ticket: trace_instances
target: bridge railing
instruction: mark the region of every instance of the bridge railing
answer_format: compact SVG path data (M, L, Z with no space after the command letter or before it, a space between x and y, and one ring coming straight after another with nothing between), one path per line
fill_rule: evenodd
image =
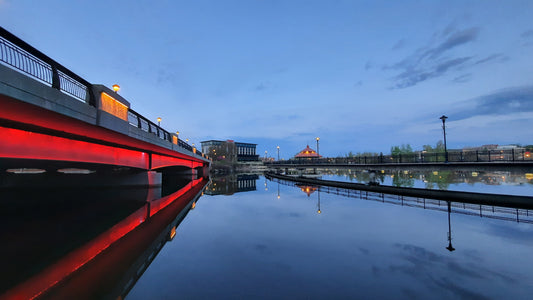
M136 112L130 108L128 111L128 120L129 124L138 128L146 132L151 133L160 138L171 143L174 143L173 138L174 135L159 126L145 117ZM180 147L192 152L193 151L193 147L187 143L178 138L177 139L176 144ZM202 156L201 152L197 150L196 153Z
M95 106L95 98L91 90L91 84L82 78L14 35L9 32L0 26L0 60L3 64L20 71L33 78L65 93L79 100Z
M267 164L358 164L387 164L410 163L437 163L446 161L446 153L442 152L420 152L418 153L391 155L362 156L327 158L297 159L284 160L282 161L267 162ZM533 162L533 154L522 147L517 149L510 149L500 150L496 149L490 150L477 150L447 151L448 162L512 162L529 161Z

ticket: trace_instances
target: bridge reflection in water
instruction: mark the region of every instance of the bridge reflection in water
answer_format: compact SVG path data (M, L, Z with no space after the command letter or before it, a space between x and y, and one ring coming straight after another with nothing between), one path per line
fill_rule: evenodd
M28 299L38 297L56 299L67 299L122 298L126 295L166 242L172 239L176 233L176 228L195 205L208 182L205 178L189 179L174 180L172 190L165 186L161 188L79 189L58 189L46 188L23 191L19 189L0 190L2 227L1 239L10 241L0 248L2 271L0 283L0 299Z
M300 183L296 180L292 181L269 177L269 180L278 183L278 199L280 198L279 185L281 184L298 188L309 197L316 192L317 196L317 213L322 214L320 192L341 196L390 204L447 212L448 221L447 244L446 249L451 252L456 250L452 244L452 227L451 214L453 213L495 219L533 224L533 203L528 203L521 206L513 205L509 207L485 204L477 204L464 202L430 199L400 195L395 195L376 192L318 185L306 183Z

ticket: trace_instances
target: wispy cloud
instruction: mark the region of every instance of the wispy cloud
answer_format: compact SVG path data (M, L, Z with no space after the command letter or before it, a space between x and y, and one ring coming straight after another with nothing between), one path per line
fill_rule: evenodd
M400 72L393 77L393 89L399 89L411 87L425 81L443 76L456 71L463 71L468 68L481 64L504 61L508 59L504 54L500 53L493 54L486 57L480 58L473 54L469 55L454 56L454 49L473 43L478 37L480 33L479 27L474 27L458 30L453 26L449 26L441 32L438 32L433 35L433 41L427 46L419 48L409 55L400 61L394 64L385 66L383 70L394 70ZM472 77L463 75L455 78L452 82L465 82Z
M421 82L434 78L442 76L447 72L451 70L457 70L464 66L468 62L473 58L471 57L461 57L459 58L450 59L446 60L442 60L431 65L425 68L421 68L420 66L407 66L405 70L399 74L395 76L394 80L395 82L394 88L398 88L398 89L410 87L415 85Z
M405 40L406 39L401 39L397 41L392 48L392 50L398 50L404 47L406 43Z
M533 29L528 30L524 31L521 35L522 41L523 39L522 45L524 46L528 46L533 45Z
M510 59L509 58L509 57L501 53L496 53L498 54L493 54L486 57L478 60L473 63L476 64L481 64L493 61L500 62L504 62Z
M474 116L493 115L504 115L513 114L519 112L533 112L533 86L521 86L502 90L465 101L465 104L469 104L470 108L454 113L454 118L458 120L463 119L470 118Z

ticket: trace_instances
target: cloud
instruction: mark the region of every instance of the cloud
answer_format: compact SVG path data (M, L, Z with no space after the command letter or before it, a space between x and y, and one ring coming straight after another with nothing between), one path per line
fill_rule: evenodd
M477 60L474 64L481 64L493 61L502 62L509 60L509 58L503 54L501 53L497 53L488 56L482 59Z
M373 68L374 66L374 64L370 61L368 61L366 62L364 67L365 71L367 71Z
M267 87L264 83L261 83L255 87L254 90L259 92L264 90L268 88Z
M424 69L418 68L420 69L409 67L404 71L396 76L394 79L396 83L393 87L399 89L413 86L421 82L434 78L442 76L447 72L451 70L459 70L467 65L465 64L470 61L473 57L461 57L452 59L439 61L440 62L428 66Z
M390 265L388 269L391 272L400 273L413 278L426 285L428 289L432 290L437 294L449 294L454 296L451 298L474 299L488 299L487 296L470 289L474 286L468 283L483 282L489 281L494 282L504 281L514 283L514 279L505 273L498 270L485 268L482 259L478 258L475 262L470 262L468 256L466 261L461 258L440 254L415 245L407 244L396 244L394 245L398 250L399 256L404 260L403 263ZM439 273L434 271L439 269Z
M521 37L523 41L522 46L528 46L533 45L533 29L532 29L524 31L521 35Z
M475 40L479 33L479 28L474 27L456 32L452 34L443 42L437 46L433 48L428 49L423 56L428 56L429 59L435 59L439 57L444 53L458 46L466 44Z
M454 56L454 49L472 43L478 38L480 31L479 27L474 27L458 30L453 26L449 26L441 32L433 34L433 41L427 46L416 49L413 53L396 63L384 66L382 70L394 70L400 72L392 77L393 83L392 89L401 89L411 87L425 81L447 75L448 74L474 67L474 66L484 64L495 62L502 62L508 60L508 57L501 53L495 53L479 59L475 54L468 55ZM470 75L455 76L452 82L462 83L470 80ZM399 40L396 45L401 45L403 40ZM365 68L368 69L368 62Z
M459 120L479 116L496 115L501 116L518 113L533 112L533 86L524 86L520 87L514 87L498 91L472 99L464 101L463 104L468 104L468 108L462 110L454 113L454 119Z
M533 38L533 29L529 30L528 30L522 33L521 36L523 38L525 38L530 39L528 38ZM1 4L1 0L0 2Z
M401 39L397 41L392 48L392 50L398 50L404 47L406 43L405 40L406 39Z
M465 74L455 77L452 81L455 83L464 83L470 81L471 77L472 79L472 74L470 73L466 74Z

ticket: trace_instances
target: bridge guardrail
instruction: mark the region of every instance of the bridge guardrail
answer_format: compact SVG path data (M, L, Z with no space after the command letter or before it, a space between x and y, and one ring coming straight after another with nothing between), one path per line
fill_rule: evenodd
M10 67L18 70L52 87L72 96L76 99L87 103L95 107L95 98L91 90L91 84L79 76L28 44L6 30L0 26L0 62Z
M363 156L347 157L325 158L299 159L293 159L281 161L275 161L265 163L274 165L279 164L383 164L414 163L428 163L445 162L446 156L444 152L419 152L419 153L392 155ZM453 151L448 151L448 162L516 162L529 161L533 162L533 154L522 147L521 149L491 150L475 150Z

